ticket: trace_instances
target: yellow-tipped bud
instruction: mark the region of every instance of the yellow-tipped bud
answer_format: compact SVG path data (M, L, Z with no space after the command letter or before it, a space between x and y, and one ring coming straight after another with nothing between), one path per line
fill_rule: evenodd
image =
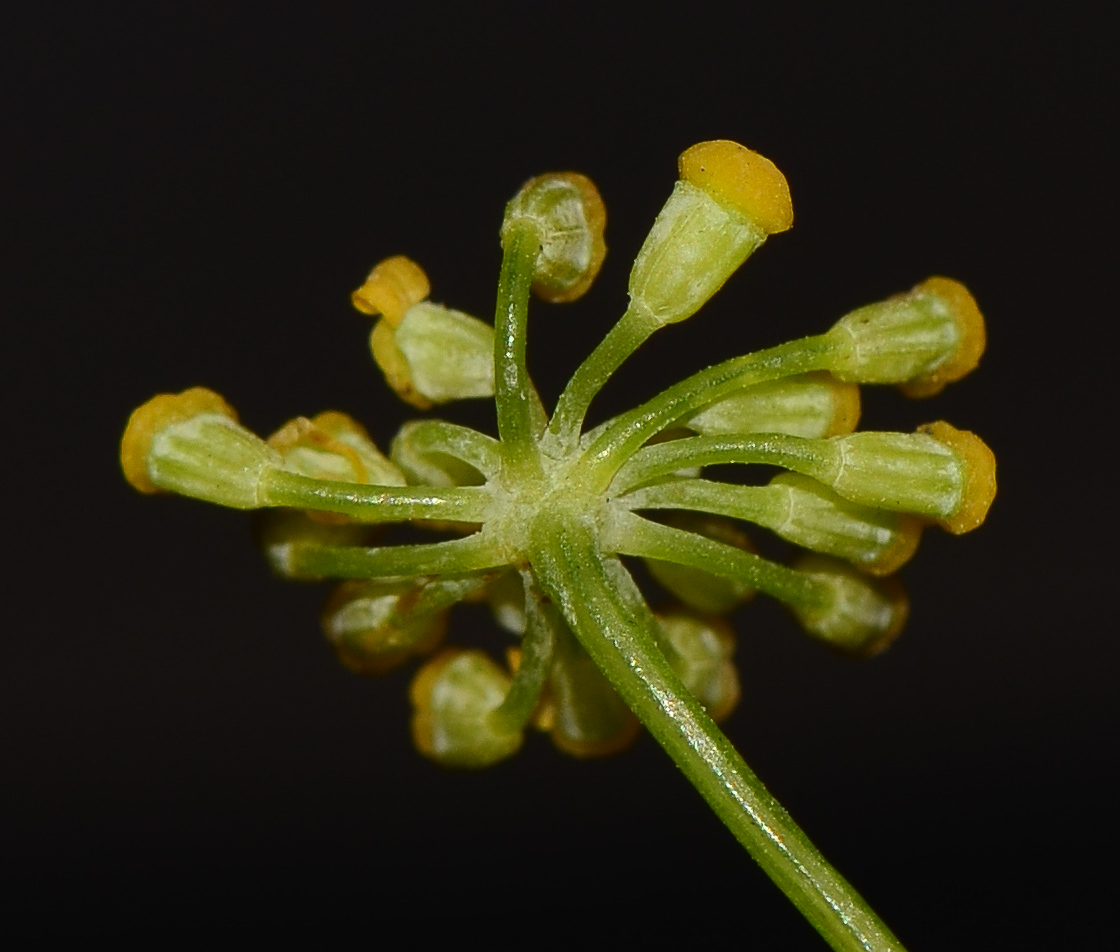
M503 244L510 228L519 221L527 219L533 223L540 240L540 252L535 265L532 289L537 296L547 301L559 303L576 300L588 290L600 270L606 254L605 238L606 210L600 194L592 181L584 175L572 171L541 175L529 180L507 206L502 229Z
M217 394L205 388L196 387L175 395L159 394L131 414L121 445L121 464L127 480L143 493L172 492L235 508L255 508L259 507L258 489L264 473L280 467L281 459L276 451L238 423L235 411Z
M707 407L681 422L690 429L705 435L761 433L778 433L809 438L818 438L845 434L854 431L860 415L860 393L857 385L841 381L826 373L811 373L781 379L748 387Z
M810 606L790 605L792 611L806 631L815 638L844 652L864 656L875 654L887 647L901 631L909 614L909 603L903 588L893 579L871 580L843 562L820 555L809 555L794 565L797 570L813 576L822 586L823 593L820 601Z
M730 140L713 140L699 143L689 148L680 156L678 164L681 179L707 191L725 204L734 207L745 217L754 221L768 234L774 234L790 229L793 223L793 207L787 180L773 162L758 153Z
M962 462L965 475L960 502L955 511L939 521L943 527L954 534L960 534L971 530L983 523L996 494L996 461L993 452L977 435L969 431L958 430L943 420L919 428L919 432L925 433L952 449Z
M677 611L658 616L662 636L660 644L670 664L689 690L705 707L712 718L718 722L729 716L737 705L741 695L739 677L732 659L736 644L734 636L730 628L722 619L702 616L682 611Z
M421 409L457 399L492 396L494 392L494 332L491 326L467 314L427 302L412 305L396 329L384 318L376 324L370 340L371 352L390 385L402 399Z
M996 493L994 454L976 435L941 422L922 427L915 434L864 432L833 438L820 446L824 452L812 473L848 500L869 506L925 516L955 533L965 532L981 524Z
M899 385L904 393L912 397L926 397L940 392L947 384L960 379L975 369L986 347L986 325L972 294L960 282L947 278L934 276L918 285L912 293L927 294L943 303L952 316L959 335L957 348L950 358L924 375Z
M423 666L412 683L410 695L414 708L412 727L413 739L420 752L448 767L478 768L492 765L515 754L522 744L522 732L504 732L497 727L497 719L490 716L503 701L511 686L511 677L481 651L448 649Z
M382 314L392 327L398 327L410 307L426 299L430 293L430 284L424 271L412 260L404 256L395 256L384 260L374 267L361 287L352 294L352 302L356 309L368 315Z
M288 422L268 438L268 443L283 455L285 469L315 478L376 485L404 486L407 480L397 467L377 449L364 427L348 415L337 411L324 411L313 418L299 417Z
M934 277L918 285L909 292L852 311L837 322L827 335L834 348L829 369L841 379L864 383L898 384L911 396L930 396L974 369L984 349L986 337L983 319L973 299L963 285L946 278Z
M792 207L783 175L767 159L735 143L723 141L698 144L685 152L680 161L681 177L654 224L635 261L630 278L631 311L655 327L687 319L707 301L770 233L788 228L792 222Z

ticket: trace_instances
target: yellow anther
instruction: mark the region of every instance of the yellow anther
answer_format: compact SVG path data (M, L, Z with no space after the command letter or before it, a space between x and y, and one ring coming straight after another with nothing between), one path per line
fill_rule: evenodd
M382 314L394 329L399 326L409 308L427 298L430 293L430 284L424 271L412 260L404 256L395 256L384 260L374 267L361 287L352 294L352 302L359 311L371 315Z
M708 192L724 204L729 205L754 222L768 234L775 234L789 229L793 223L793 210L788 184L785 177L769 159L737 143L727 140L714 140L696 144L685 151L679 158L679 172L682 179Z
M165 491L152 482L149 473L149 459L154 439L159 433L175 423L204 415L222 415L236 421L237 413L220 395L206 388L195 387L178 394L162 394L155 396L132 413L122 439L120 457L122 468L127 481L141 492L152 494Z
M939 521L943 527L954 534L960 534L971 530L983 523L996 494L996 462L993 452L981 439L972 432L959 430L944 421L940 421L920 427L920 432L926 433L949 447L963 460L966 476L959 507L955 513Z

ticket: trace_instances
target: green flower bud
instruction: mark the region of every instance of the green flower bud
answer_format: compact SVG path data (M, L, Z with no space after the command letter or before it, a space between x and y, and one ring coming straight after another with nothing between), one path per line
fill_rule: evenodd
M877 509L849 502L812 478L794 473L781 473L762 492L780 498L780 506L766 508L756 520L789 541L808 549L845 559L876 575L893 572L911 558L917 547L923 526L922 520L908 514Z
M411 306L396 329L383 317L376 325L370 339L371 351L388 382L401 398L421 409L428 409L434 404L463 398L493 396L494 390L493 352L494 348L493 327L464 313L425 301Z
M717 435L759 433L779 433L809 438L818 438L853 432L858 422L860 411L859 389L856 385L840 381L826 373L811 373L781 379L748 387L707 407L681 422L690 429L705 435Z
M415 655L428 653L437 647L446 630L448 607L442 599L424 598L425 590L439 583L409 580L363 580L343 583L334 593L325 607L322 619L324 633L335 648L341 661L352 670L362 673L376 674L388 671Z
M501 233L504 247L510 228L528 219L533 225L540 240L540 249L533 275L533 292L543 299L552 302L567 302L577 299L588 290L601 268L606 252L604 237L606 213L602 198L591 180L579 173L547 173L529 180L507 205Z
M794 568L811 576L822 585L823 599L810 605L789 605L794 615L809 634L821 641L844 652L864 656L873 655L887 647L901 631L909 612L909 602L900 585L892 579L871 580L847 564L821 555L809 555L798 562Z
M728 613L755 595L755 588L743 582L708 573L692 567L655 559L645 559L645 564L654 578L685 605L700 612L717 615ZM683 512L671 514L666 521L670 525L748 551L755 551L748 536L731 520L703 513Z
M737 705L741 695L738 673L731 659L735 649L735 638L729 626L720 619L679 611L657 616L662 634L660 644L670 664L689 690L705 707L712 718L718 722L729 716Z
M633 742L640 730L639 721L592 660L571 636L557 636L545 702L537 723L550 731L553 742L559 749L578 757L604 756L623 750Z
M335 411L328 411L311 418L299 417L290 421L269 437L268 443L282 454L285 469L314 478L377 485L403 486L406 481L403 473L378 450L365 429L348 415Z
M835 348L830 370L841 379L864 383L897 383L911 396L930 396L974 369L985 347L986 334L982 316L969 292L958 282L934 276L907 293L856 310L841 318L828 334Z
M867 506L922 515L937 521L954 534L968 531L982 523L995 496L995 459L989 448L975 435L940 422L921 427L915 434L864 432L833 438L822 445L824 452L813 473L845 498Z
M785 178L769 160L736 143L721 140L697 144L681 155L679 166L681 176L636 258L630 277L631 308L658 326L684 320L697 311L770 234L785 230L792 225L792 207Z
M135 488L148 493L168 491L234 508L251 509L261 506L258 491L264 474L281 466L281 456L262 440L239 424L235 412L217 393L197 386L177 395L159 394L131 414L121 445L121 464L127 479Z
M413 739L420 752L448 767L478 768L492 765L515 754L520 749L523 733L519 731L509 733L496 728L496 719L489 717L503 701L511 685L511 677L481 651L448 649L423 666L412 683L410 695L414 708L412 727Z

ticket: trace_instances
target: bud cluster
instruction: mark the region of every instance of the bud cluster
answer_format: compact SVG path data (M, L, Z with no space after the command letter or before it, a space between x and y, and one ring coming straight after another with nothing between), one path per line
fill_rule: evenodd
M496 396L499 438L434 418L404 423L385 455L358 422L337 411L292 419L265 441L243 427L225 400L203 387L156 397L132 414L120 456L127 479L142 492L174 492L235 508L268 510L259 535L272 566L285 577L343 579L323 613L323 629L342 662L355 671L376 674L441 648L454 604L482 600L518 644L501 664L476 649L445 648L423 665L413 685L413 737L422 753L449 766L484 767L516 753L530 728L547 731L558 748L581 757L615 752L672 712L652 713L634 700L634 666L611 667L616 646L636 636L657 676L712 720L727 718L741 694L728 615L760 591L781 600L808 634L841 651L866 656L896 637L909 611L905 593L888 576L912 557L927 525L964 533L982 523L996 491L994 456L977 436L939 421L909 433L858 432L861 384L893 384L914 396L929 396L974 369L984 348L984 323L970 294L958 282L934 276L908 292L848 313L824 334L733 359L692 376L588 433L583 414L613 371L653 332L691 317L769 236L790 228L794 216L787 181L770 161L733 141L700 142L681 155L677 182L633 263L627 311L573 376L550 418L528 377L524 345L529 293L551 302L574 301L588 290L605 259L605 207L595 185L579 173L552 173L529 180L506 207L495 326L430 300L429 278L403 255L382 260L351 297L355 308L375 318L371 351L393 392L420 410L461 398ZM776 466L780 473L738 485L710 477L707 466ZM654 610L619 557L638 556L664 593ZM751 528L806 551L786 565L761 554ZM438 542L385 534L394 524L440 531ZM571 555L579 533L590 533L589 557Z

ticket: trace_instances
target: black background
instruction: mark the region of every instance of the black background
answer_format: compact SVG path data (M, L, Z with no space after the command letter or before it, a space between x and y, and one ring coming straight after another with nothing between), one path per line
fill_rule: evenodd
M497 278L501 207L530 174L570 167L592 176L607 200L609 254L601 281L580 304L533 309L529 363L549 398L624 306L628 265L674 180L676 154L702 138L735 138L773 158L790 179L798 224L769 242L699 316L663 332L614 381L598 412L621 409L708 362L826 328L840 313L941 273L964 280L985 310L991 339L979 372L926 404L869 392L863 426L905 429L940 417L982 434L1000 458L1000 494L983 529L958 539L931 531L903 576L914 602L909 630L885 656L853 663L809 643L778 608L758 601L736 618L745 699L725 729L777 796L912 949L1010 949L1025 937L1070 948L1095 934L1117 875L1096 867L1115 842L1116 649L1108 437L1115 403L1115 160L1115 80L1103 25L1080 18L1076 4L1038 16L1019 6L906 5L903 12L702 2L622 13L579 4L486 5L24 4L3 13L4 224L13 230L4 261L7 623L0 653L0 856L24 887L15 894L23 909L91 898L111 917L140 902L180 913L235 903L268 915L323 909L345 918L473 904L493 936L515 908L561 923L594 906L620 925L671 919L726 927L771 949L823 947L647 737L611 761L574 762L535 736L517 758L484 774L448 774L420 759L408 742L407 672L367 681L340 668L317 630L324 588L275 582L253 547L248 517L183 500L141 498L121 479L115 453L129 411L154 393L203 384L224 393L250 427L266 434L291 416L339 407L361 418L384 446L404 415L372 366L349 293L379 258L405 252L429 270L435 299L487 317ZM498 645L483 613L462 613L452 641ZM490 428L483 404L445 413Z

